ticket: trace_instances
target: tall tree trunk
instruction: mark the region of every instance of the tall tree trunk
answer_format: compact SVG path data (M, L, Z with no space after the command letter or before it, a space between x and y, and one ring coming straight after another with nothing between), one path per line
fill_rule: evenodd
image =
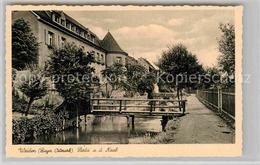
M26 109L25 116L27 116L31 106L34 100L34 98L32 96L29 101Z
M177 87L177 97L178 101L179 111L181 111L181 103L179 102L180 98L180 89L181 88Z

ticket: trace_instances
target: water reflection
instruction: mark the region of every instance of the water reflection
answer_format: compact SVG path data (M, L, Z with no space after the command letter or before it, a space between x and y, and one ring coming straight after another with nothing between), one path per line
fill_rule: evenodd
M160 128L159 119L137 119L135 123L135 130L131 130L131 127L127 127L127 118L125 117L105 116L99 117L89 117L86 124L82 121L79 128L71 128L61 132L52 135L48 135L40 137L33 143L38 144L111 144L115 143L120 144L125 144L129 143L129 138L137 137L142 136L148 133L153 135L161 131L156 127Z

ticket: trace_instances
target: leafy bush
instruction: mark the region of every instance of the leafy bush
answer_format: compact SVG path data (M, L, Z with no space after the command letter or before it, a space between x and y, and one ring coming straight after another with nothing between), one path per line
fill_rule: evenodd
M16 144L31 143L38 137L45 134L51 134L62 130L64 128L63 127L62 123L64 118L66 119L68 118L68 114L60 112L61 113L56 114L52 113L49 113L45 115L38 115L30 119L26 118L28 117L23 117L17 120L13 120L13 143ZM67 122L68 123L65 125L65 129L69 127L71 123Z

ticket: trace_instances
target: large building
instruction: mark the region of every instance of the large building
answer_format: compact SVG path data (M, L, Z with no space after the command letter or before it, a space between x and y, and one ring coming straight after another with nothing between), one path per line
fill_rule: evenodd
M74 19L69 16L62 11L16 11L12 13L12 20L13 22L18 19L23 19L28 22L31 28L33 33L40 43L39 50L38 64L41 66L45 64L51 52L54 47L61 47L67 42L75 43L77 46L82 47L85 52L93 52L95 59L95 63L92 64L97 74L107 66L109 66L116 62L120 63L125 65L128 55L125 51L124 52L109 31L102 40L98 38L96 34L91 31L86 27L82 25Z

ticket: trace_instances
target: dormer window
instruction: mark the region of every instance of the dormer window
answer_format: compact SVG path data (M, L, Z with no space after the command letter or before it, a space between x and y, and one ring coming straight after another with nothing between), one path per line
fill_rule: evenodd
M80 36L84 37L84 33L85 35L84 31L81 31L80 34Z
M93 35L89 36L91 37L91 41L94 42L95 40L95 36Z
M79 34L80 34L80 29L76 27L76 33Z
M77 28L73 25L71 25L71 29L74 33L76 29Z
M58 15L54 15L54 21L58 23L59 23L59 19Z
M65 20L63 19L61 19L61 25L65 26Z
M84 38L87 38L87 34L88 33L84 32Z
M70 24L67 20L66 22L66 29L67 27L70 31L71 27L71 22Z

